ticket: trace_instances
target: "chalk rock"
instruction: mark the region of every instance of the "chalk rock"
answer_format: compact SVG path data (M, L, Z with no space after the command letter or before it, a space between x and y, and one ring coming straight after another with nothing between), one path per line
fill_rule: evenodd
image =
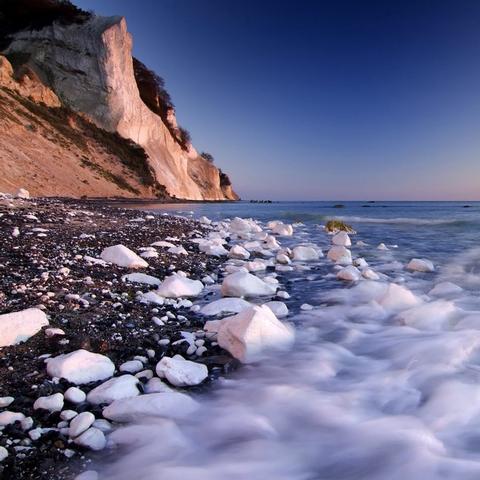
M361 258L357 258L353 261L353 265L359 268L364 268L368 267L368 263L367 262L364 258L360 257Z
M223 296L242 297L251 297L271 295L275 294L277 286L266 282L251 274L246 272L238 271L240 272L233 273L227 276L223 281L221 288L221 292Z
M15 196L16 198L27 199L31 198L30 197L30 195L29 191L23 188L20 188L16 191Z
M107 357L103 355L94 353L81 349L70 353L47 359L47 373L52 377L64 378L70 382L76 384L83 384L96 381L105 380L113 375L115 367L111 360Z
M76 438L74 439L74 443L84 447L92 450L97 451L104 449L106 445L106 439L104 434L99 428L91 427Z
M68 435L72 438L74 438L78 436L84 432L91 427L95 420L95 416L90 412L86 411L79 414L72 419L70 423Z
M40 397L35 401L33 406L34 410L41 409L53 412L61 411L63 407L64 403L64 397L62 393L57 393L52 395Z
M269 307L277 318L280 318L288 316L289 311L287 306L284 302L278 301L271 301L264 304L265 306Z
M314 261L319 259L323 255L321 252L310 246L295 246L292 252L293 260L298 261Z
M171 391L171 392L154 393L142 395L137 397L117 400L103 410L103 416L107 419L118 422L133 422L144 421L146 417L162 417L175 419L188 417L198 408L198 404L193 399L186 395L178 392Z
M143 368L143 364L141 361L137 360L133 360L122 363L119 368L120 372L132 373L136 373L142 370Z
M238 313L251 305L251 303L245 300L240 298L231 297L229 298L222 298L218 300L212 302L206 305L201 308L200 313L206 316L214 316L224 314Z
M445 281L447 282L442 282L435 285L428 293L428 295L433 296L440 296L438 297L446 296L450 296L458 294L462 292L463 290L461 287L451 282Z
M103 404L109 404L117 400L127 398L135 397L139 395L139 391L137 387L139 380L133 375L126 374L121 376L112 378L91 390L87 395L87 401L94 405Z
M396 311L406 309L418 305L421 301L415 294L405 287L394 283L388 285L385 293L379 298L378 303L386 309Z
M0 426L4 426L12 424L18 421L19 422L23 422L26 418L24 414L19 412L5 411L1 412L0 413Z
M130 273L132 274L123 275L122 277L122 281L127 282L134 283L138 283L150 285L158 285L162 282L157 278L146 274L140 273Z
M350 250L343 246L334 245L330 249L327 254L327 258L335 262L343 264L347 264L352 263L352 259Z
M288 255L282 252L278 252L276 256L276 261L281 264L286 265L290 264L291 262L291 261Z
M148 263L131 250L123 245L119 244L104 249L101 254L101 259L119 266L129 268L143 268L148 267Z
M406 269L411 271L426 272L432 272L436 269L435 268L433 264L430 260L424 259L420 259L414 258L407 264Z
M255 259L255 260L247 262L245 265L246 269L250 272L255 272L267 270L266 269L267 266L265 261L257 259Z
M234 245L230 250L228 256L231 258L245 260L249 259L250 255L250 254L246 249L239 245Z
M390 249L383 243L380 243L377 247L378 250L381 250L386 251Z
M340 231L332 237L332 242L334 245L347 247L351 246L351 242L350 238L346 232L344 231Z
M204 287L201 281L189 279L177 273L175 273L163 280L157 290L158 295L168 298L191 297L195 297L200 295Z
M156 373L161 378L165 378L173 385L179 387L197 385L207 378L208 374L208 370L205 365L187 360L180 355L176 355L173 357L164 356L158 363L156 367Z
M0 315L0 347L15 345L28 339L40 331L42 327L48 325L49 322L44 312L37 308L30 308L21 311Z
M362 276L367 279L372 280L379 280L380 277L379 276L375 271L370 268L364 268L366 269L362 270Z
M278 223L272 228L272 232L277 235L284 236L292 236L293 234L293 226L289 224Z
M338 271L337 275L337 279L348 281L356 281L360 280L361 276L361 272L354 266L352 265L348 265L350 266L345 267Z
M249 363L257 360L262 353L266 350L273 349L285 349L291 346L294 340L294 333L292 329L278 320L270 308L266 306L255 306L244 310L238 314L223 320L220 325L218 333L218 342L220 346L228 351L236 358L244 363Z

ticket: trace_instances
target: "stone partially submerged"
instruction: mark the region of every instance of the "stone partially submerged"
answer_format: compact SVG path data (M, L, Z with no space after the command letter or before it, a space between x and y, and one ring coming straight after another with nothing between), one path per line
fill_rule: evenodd
M0 315L0 347L18 344L27 340L41 330L45 326L50 324L47 317L43 311L37 308L30 308L21 311Z
M294 338L294 332L291 327L279 321L269 307L264 305L251 307L234 316L223 320L220 324L217 336L219 345L226 350L233 356L244 363L248 363L258 360L261 355L267 350L274 349L284 349L288 348L293 344Z
M433 264L430 260L424 259L420 259L414 258L407 264L406 269L411 271L424 272L432 272L436 269L435 268Z
M293 248L292 252L292 256L294 261L314 261L319 259L323 254L314 248L310 246L304 246L300 245Z
M173 357L164 356L158 363L156 367L156 373L161 378L165 378L173 385L178 387L198 385L208 377L208 370L205 365L187 360L180 355L176 355Z
M101 259L119 266L127 268L144 268L148 267L148 263L135 253L124 245L118 244L104 249L101 254Z

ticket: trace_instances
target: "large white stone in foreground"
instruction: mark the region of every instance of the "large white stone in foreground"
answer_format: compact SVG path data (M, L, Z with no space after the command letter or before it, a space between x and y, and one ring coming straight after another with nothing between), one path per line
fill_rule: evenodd
M118 244L104 249L101 254L101 259L119 266L129 268L143 268L148 267L148 263L135 253L124 245Z
M64 378L70 382L76 384L83 384L107 379L113 375L115 369L114 365L110 359L103 355L94 353L81 349L70 353L47 359L47 373L52 377Z
M327 256L332 261L344 264L352 263L351 251L344 246L334 245L329 249Z
M27 340L40 331L42 327L49 324L47 317L43 311L37 308L30 308L21 311L0 315L0 347L14 345Z
M292 236L293 234L293 226L289 224L278 223L272 228L272 232L275 234L282 236Z
M87 395L87 400L92 404L109 404L116 400L138 396L139 392L137 386L139 383L139 379L132 375L127 374L119 377L115 377L108 380L90 391Z
M220 324L217 337L219 345L226 350L230 352L232 356L244 363L248 363L257 360L265 350L274 349L285 349L291 346L294 340L294 333L291 327L284 324L278 320L270 308L266 306L255 306L247 309L234 316L223 320Z
M178 392L168 392L147 394L132 398L123 399L115 401L103 410L103 416L110 420L118 422L126 422L145 421L146 417L183 418L188 417L197 409L198 405L193 399L186 395Z
M332 237L332 242L334 245L347 247L351 246L351 242L350 238L346 232L344 231L340 231Z
M238 313L246 308L250 307L251 303L243 299L239 298L231 297L227 297L212 302L206 305L201 308L200 313L206 316L214 316L222 314L227 314Z
M319 259L323 254L314 248L310 246L295 246L292 251L293 261L314 261Z
M426 272L432 272L436 269L435 268L433 264L430 260L424 259L420 259L414 258L407 264L406 268L411 271Z
M189 279L176 273L163 280L157 290L157 294L163 297L169 298L190 297L195 297L201 294L204 287L201 281Z
M222 296L243 297L251 297L271 295L275 294L277 287L278 286L265 282L256 276L246 272L238 271L227 276L223 281L221 289Z
M207 378L208 374L208 370L205 365L187 360L180 355L176 355L173 357L164 357L157 363L156 370L157 375L161 378L165 378L173 385L179 387L197 385Z

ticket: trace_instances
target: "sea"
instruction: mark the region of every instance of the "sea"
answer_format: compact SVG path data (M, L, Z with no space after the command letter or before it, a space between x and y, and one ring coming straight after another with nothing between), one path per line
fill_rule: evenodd
M278 239L284 248L311 242L327 253L332 241L322 227L328 219L342 219L357 231L352 237L352 256L364 258L381 279L346 283L336 278L338 268L326 256L299 269L279 273L278 280L291 297L286 301L290 312L286 320L296 327L296 343L290 351L271 354L218 380L208 393L200 393L198 412L182 420L150 420L128 427L131 439L113 464L106 468L101 478L151 480L474 480L480 479L480 202L340 202L207 203L123 205L149 212L219 220L236 217L251 218L264 222L277 219L294 225L294 235ZM435 272L410 272L404 267L412 258L429 259L435 266ZM377 249L382 242L388 249Z

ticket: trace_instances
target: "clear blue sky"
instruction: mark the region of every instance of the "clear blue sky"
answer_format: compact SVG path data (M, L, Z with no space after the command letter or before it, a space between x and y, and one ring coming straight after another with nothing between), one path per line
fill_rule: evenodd
M480 200L480 0L379 0L321 1L293 0L73 0L79 7L107 15L123 14L134 39L134 55L163 77L176 105L179 122L191 132L194 146L213 154L217 164L229 174L242 198L301 199L445 199Z

